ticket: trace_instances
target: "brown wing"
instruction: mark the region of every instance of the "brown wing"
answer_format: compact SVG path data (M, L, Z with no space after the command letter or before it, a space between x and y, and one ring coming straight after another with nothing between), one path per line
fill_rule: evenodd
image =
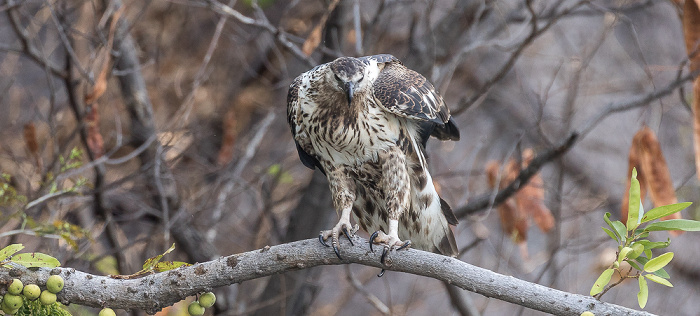
M428 135L432 135L442 139L459 140L459 131L451 118L449 111L444 101L431 83L422 75L402 65L400 61L391 55L374 55L381 56L377 60L387 60L384 65L373 85L375 99L388 111L397 115L425 122L421 125L428 130Z

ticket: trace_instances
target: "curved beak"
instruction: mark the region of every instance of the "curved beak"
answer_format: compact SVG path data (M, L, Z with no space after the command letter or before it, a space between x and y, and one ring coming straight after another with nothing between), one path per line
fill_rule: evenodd
M354 91L355 90L354 85L355 85L354 82L348 82L346 83L345 84L345 89L347 97L348 103L349 106L352 102Z

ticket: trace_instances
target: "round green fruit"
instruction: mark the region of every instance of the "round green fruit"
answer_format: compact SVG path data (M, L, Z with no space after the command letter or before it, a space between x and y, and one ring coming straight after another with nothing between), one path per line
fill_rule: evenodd
M104 308L99 312L98 316L116 316L116 313L110 308Z
M7 293L4 297L3 302L2 304L9 309L14 310L19 309L23 304L23 300L21 296Z
M188 313L193 316L200 316L204 314L205 310L205 308L201 306L199 302L197 301L193 301L195 302L190 303L188 307Z
M63 289L64 285L64 281L62 277L58 275L53 275L48 278L48 279L46 283L47 290L54 294L55 294L59 292Z
M50 305L56 302L56 294L53 293L47 290L45 290L41 292L39 299L39 301L44 305Z
M38 299L41 293L41 290L38 285L34 284L29 284L25 286L23 290L23 294L27 299L32 300Z
M202 294L199 298L199 303L202 307L207 308L213 306L216 301L216 297L214 293L210 292L209 292Z
M18 279L13 279L13 281L9 287L8 288L8 293L14 295L18 295L22 292L23 286L22 282Z
M2 310L5 314L6 315L13 315L19 310L17 309L11 309L6 306L3 303L2 305Z

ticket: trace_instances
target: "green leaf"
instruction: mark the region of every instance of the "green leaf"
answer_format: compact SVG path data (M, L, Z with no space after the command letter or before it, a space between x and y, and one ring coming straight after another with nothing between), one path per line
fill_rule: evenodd
M627 261L632 267L639 271L643 271L643 269L635 262L637 261L632 260L628 260L630 261Z
M670 277L666 271L663 268L653 272L653 274L666 279L669 279ZM637 262L642 266L643 266L650 260L646 257L641 257L641 256L635 259L636 263ZM643 271L643 269L638 269L639 271ZM645 252L648 251L650 252L650 250L645 250Z
M16 255L12 257L11 261L29 268L30 267L43 267L54 268L60 266L60 262L55 258L51 256L41 253L22 253Z
M164 262L160 262L155 265L155 270L158 272L163 272L175 269L184 266L190 266L191 264L185 262L175 261L168 261Z
M644 271L649 272L651 273L660 269L667 265L672 259L674 255L673 252L667 252L655 258L651 259L645 264L644 265Z
M647 302L648 298L648 288L646 280L644 277L639 277L639 291L637 295L640 308L644 308Z
M667 280L658 276L651 274L647 274L643 276L645 277L652 281L669 287L673 287L673 285Z
M683 219L673 219L652 223L646 226L644 230L647 231L667 231L671 230L694 231L700 231L700 221L689 220Z
M611 237L614 240L618 242L619 242L619 240L615 233L614 233L610 230L604 227L601 227L607 235Z
M23 249L25 247L21 244L12 244L7 246L0 250L0 262L4 261L4 260Z
M670 279L670 276L663 268L658 270L654 272L653 273L653 274L662 278L669 279Z
M637 242L632 245L631 246L632 250L627 256L628 259L634 259L638 257L643 253L645 249L644 245L638 242Z
M626 224L627 230L632 231L639 225L641 217L643 210L641 203L640 186L639 182L636 178L637 174L636 168L633 168L632 173L631 182L629 190L629 200L628 216Z
M679 203L661 206L653 209L649 211L643 216L641 221L642 223L650 221L666 216L673 214L682 210L688 207L693 203L689 202L682 202L684 203Z
M624 243L624 241L626 234L626 230L624 226L621 222L617 221L614 223L609 219L611 215L608 211L604 215L604 220L609 226L613 232L615 232L618 237L616 239L619 243L621 239ZM619 229L622 228L622 230Z
M607 284L610 282L612 275L614 271L613 269L606 269L599 277L595 282L592 288L591 287L590 295L593 296L602 292Z
M633 249L630 247L625 247L621 249L618 255L617 261L619 265L627 256L629 252L630 253Z
M624 243L626 240L626 236L627 236L626 232L626 228L624 224L620 221L613 221L612 224L615 230L618 234L620 237L622 243Z
M639 244L643 245L645 249L650 249L665 248L669 246L670 244L670 239L669 239L665 242L652 242L648 240L640 240L635 243Z
M143 271L149 271L154 270L162 258L162 257L171 252L175 249L175 244L173 243L171 247L162 254L159 255L148 259L145 262L143 266Z

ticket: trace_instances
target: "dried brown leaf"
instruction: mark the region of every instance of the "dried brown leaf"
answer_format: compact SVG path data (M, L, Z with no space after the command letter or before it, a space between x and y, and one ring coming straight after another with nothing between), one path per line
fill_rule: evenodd
M85 120L87 132L87 145L89 149L95 158L101 157L104 153L104 142L99 130L99 125L100 119L98 111L96 104L87 108L86 115L84 118Z
M693 101L692 103L694 119L694 142L695 158L696 170L700 170L700 77L694 80L693 89ZM700 178L700 172L695 172L699 180Z
M518 208L529 215L537 225L542 232L549 232L554 225L554 218L551 212L546 206L544 202L545 195L544 188L544 182L538 172L530 180L520 191L515 194L516 204ZM528 148L523 153L523 169L531 162L535 155L533 150Z
M485 172L487 177L487 181L490 188L495 188L498 181L498 173L500 168L500 164L497 161L493 160L487 163L485 168Z
M687 53L691 59L690 67L692 72L700 68L700 54L698 54L698 50L700 41L700 0L687 0L684 5L683 12L683 28Z
M650 190L650 194L652 202L655 207L678 203L670 173L658 140L654 132L649 128L645 126L637 133L641 135L639 148L640 156L641 168ZM680 213L676 213L665 217L661 220L680 218ZM672 235L679 235L683 231L673 231Z
M107 88L107 76L111 68L111 54L117 23L125 7L122 7L116 11L112 17L108 36L107 45L102 52L103 55L102 60L102 66L94 85L92 89L85 97L85 104L91 104L97 101L97 99L103 95Z
M24 125L23 134L26 147L30 154L33 158L35 160L35 164L40 170L42 167L41 161L39 153L39 147L37 137L35 124L32 121Z

